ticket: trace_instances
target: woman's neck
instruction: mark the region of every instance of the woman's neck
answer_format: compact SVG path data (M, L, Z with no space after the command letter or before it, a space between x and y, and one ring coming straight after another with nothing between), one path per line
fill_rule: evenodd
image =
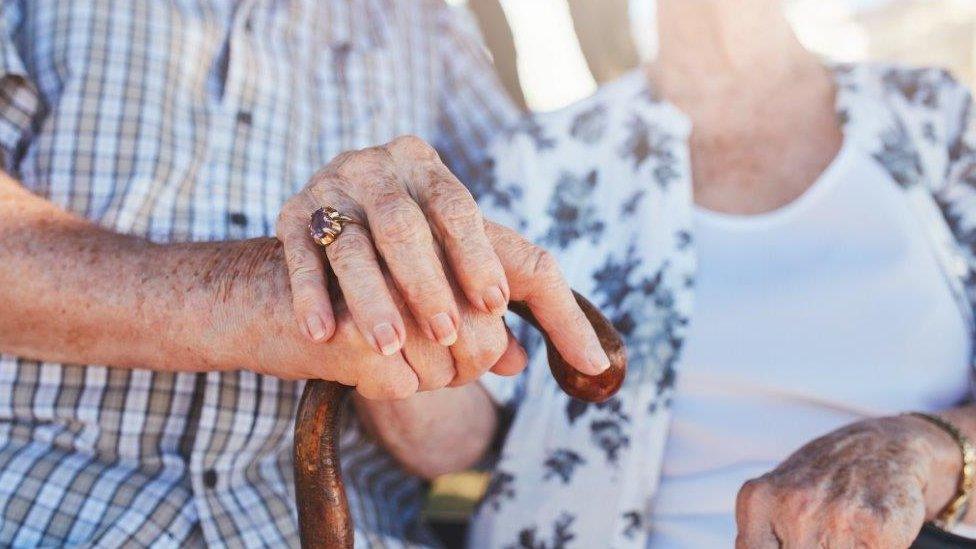
M764 83L772 86L793 74L819 64L816 57L802 47L779 6L780 0L658 0L659 55L653 69L662 93L696 96L727 93L741 82L748 82L753 86Z

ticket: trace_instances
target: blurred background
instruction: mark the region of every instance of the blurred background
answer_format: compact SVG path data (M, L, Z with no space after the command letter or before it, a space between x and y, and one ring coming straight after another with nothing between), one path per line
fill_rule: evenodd
M656 47L655 0L451 0L455 4L466 4L476 13L500 71L512 93L530 109L542 111L558 109L592 93L598 82L607 82L645 59L653 58ZM915 64L944 66L970 85L976 84L976 0L784 0L800 36L807 46L833 59L842 61L870 59L897 60Z
M450 0L452 4L466 5L472 10L495 60L496 67L513 97L528 109L538 111L559 109L593 93L599 83L610 81L655 55L656 45L655 0ZM884 60L947 68L972 87L976 84L976 0L784 0L799 36L809 48L835 61ZM484 474L474 471L439 479L434 485L427 515L449 547L461 546L466 519L488 482Z

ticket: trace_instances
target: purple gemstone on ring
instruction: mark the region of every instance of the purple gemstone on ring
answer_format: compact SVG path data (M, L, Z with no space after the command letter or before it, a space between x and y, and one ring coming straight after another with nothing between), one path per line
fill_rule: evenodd
M331 228L332 226L332 221L327 217L326 208L320 208L311 215L309 226L310 235L315 242L319 242L328 235L332 234Z

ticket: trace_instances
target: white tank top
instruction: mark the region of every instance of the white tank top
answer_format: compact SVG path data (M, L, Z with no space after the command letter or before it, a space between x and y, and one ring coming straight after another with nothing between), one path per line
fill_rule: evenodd
M699 261L695 309L677 380L670 437L666 449L661 484L652 514L651 547L731 547L735 537L734 504L738 488L748 479L766 473L807 441L861 418L913 410L938 410L954 405L968 395L970 343L964 317L904 196L889 175L857 147L847 143L829 168L803 196L779 210L758 216L731 216L698 209L695 214L695 235Z

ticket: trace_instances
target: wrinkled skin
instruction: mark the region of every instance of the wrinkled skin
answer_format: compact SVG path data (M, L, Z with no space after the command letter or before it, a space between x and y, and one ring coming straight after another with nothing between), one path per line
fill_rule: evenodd
M401 136L383 145L342 153L315 174L305 187L282 207L275 230L283 247L294 314L301 331L309 341L320 343L345 334L332 304L340 290L347 317L361 334L365 351L391 358L408 352L419 336L445 349L452 361L407 360L396 368L376 369L356 385L363 396L395 392L403 398L417 392L465 385L481 377L502 355L517 355L518 344L501 322L510 300L524 301L534 311L567 361L584 374L598 375L611 364L552 256L510 230L485 220L470 192L451 173L432 146L416 136ZM314 211L328 205L355 221L346 223L339 237L323 250L310 239L309 222ZM490 317L490 331L471 329L470 317ZM507 374L522 368L511 364Z
M739 548L796 547L862 548L908 548L926 520L931 518L945 505L958 478L958 471L952 473L951 456L954 450L957 461L961 461L951 438L918 418L901 416L864 421L842 428L805 445L772 471L745 484L738 494L736 515L739 531L735 545Z
M407 342L410 323L426 339L452 351L456 362L454 368L436 368L412 362L421 391L468 384L485 372L479 361L471 361L468 351L482 335L465 330L463 312L468 311L495 316L497 332L503 335L495 349L497 356L516 343L500 326L510 299L526 301L550 330L555 344L576 369L595 376L611 365L597 338L550 255L505 228L487 222L469 191L442 162L434 148L416 136L401 136L386 144L340 154L312 177L306 186L282 207L275 230L283 245L296 321L307 338L318 343L329 339L337 331L328 282L332 277L340 288L348 314L372 351L389 357L399 354ZM330 270L323 261L323 250L309 237L309 220L315 210L329 205L353 220L324 251ZM518 277L527 267L545 275L532 280Z

